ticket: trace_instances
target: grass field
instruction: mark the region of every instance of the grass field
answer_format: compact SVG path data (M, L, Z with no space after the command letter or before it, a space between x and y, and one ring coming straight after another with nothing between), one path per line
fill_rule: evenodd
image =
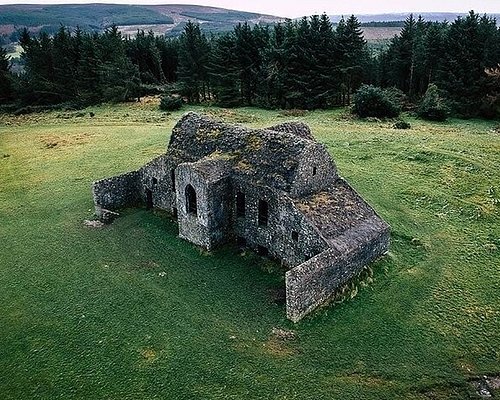
M295 325L285 319L284 306L273 303L272 291L281 285L281 276L264 272L272 266L252 254L240 255L230 246L209 254L176 237L176 224L167 216L142 210L127 210L113 224L102 229L86 228L82 220L92 217L91 181L133 169L164 151L172 126L182 113L161 114L154 103L98 107L79 112L55 112L26 116L0 116L0 399L450 399L463 399L475 396L470 380L479 375L499 376L500 372L500 136L494 122L453 120L440 125L407 118L413 127L409 131L393 130L390 122L353 121L342 110L311 112L300 118L311 126L318 140L325 144L336 161L340 172L392 226L392 244L389 256L373 265L374 283L362 288L353 300L323 309ZM229 121L262 128L287 119L277 112L246 108L233 111L193 108ZM283 342L272 335L273 328L292 329L297 339Z

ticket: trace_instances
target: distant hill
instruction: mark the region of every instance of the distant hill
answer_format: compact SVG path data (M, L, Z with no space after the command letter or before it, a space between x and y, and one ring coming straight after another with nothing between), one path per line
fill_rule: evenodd
M356 15L359 21L364 24L373 23L371 22L378 23L388 22L394 24L394 26L401 26L400 22L405 20L412 12L408 12L406 13L398 13L376 14ZM427 21L437 21L441 22L446 21L453 21L460 16L465 16L468 14L462 13L450 13L422 12L424 13L413 12L414 17L420 15ZM333 23L337 23L342 17L342 15L331 15L330 18ZM488 15L497 19L497 22L500 22L500 14L488 14ZM343 17L347 17L350 15L346 15Z
M32 31L36 32L42 29L50 33L56 31L62 25L74 28L78 26L83 29L102 30L114 24L119 26L126 33L134 33L139 29L151 30L159 34L180 32L185 23L189 20L199 22L205 31L220 31L229 30L239 22L260 23L274 23L283 19L275 16L210 7L191 5L147 5L86 4L44 5L34 5L20 4L18 5L0 5L0 34L8 35L20 27L27 27Z

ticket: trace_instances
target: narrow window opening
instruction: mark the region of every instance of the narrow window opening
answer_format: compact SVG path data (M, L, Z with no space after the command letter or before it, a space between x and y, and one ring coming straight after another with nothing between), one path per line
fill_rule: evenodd
M147 209L152 209L153 207L153 195L151 190L147 189L146 190L146 205Z
M299 237L299 233L295 231L292 231L292 240L296 242L298 241Z
M176 219L178 218L178 211L176 207L173 207L172 212L173 218Z
M171 176L172 188L174 192L175 190L175 170L171 170Z
M186 187L185 191L186 203L186 207L187 213L195 215L197 215L197 201L195 189L189 184Z
M154 177L152 179L152 185L157 185L158 181L158 179Z
M312 174L313 176L316 175L317 171L317 167L314 166L313 169Z
M240 192L237 192L236 197L236 211L237 217L245 217L245 194Z
M245 247L247 245L247 241L246 238L242 237L238 236L240 237L237 237L237 245L240 247Z
M268 256L269 253L268 248L260 245L258 245L257 252L260 256L264 256L264 257Z
M261 226L267 226L268 222L268 204L267 202L263 200L259 200L258 217L258 225Z

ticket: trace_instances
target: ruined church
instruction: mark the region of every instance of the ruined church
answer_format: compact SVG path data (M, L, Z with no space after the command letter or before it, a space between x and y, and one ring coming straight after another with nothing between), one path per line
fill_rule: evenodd
M331 298L337 289L358 274L363 267L387 252L389 243L389 227L346 181L339 176L335 165L324 146L315 140L306 124L298 123L286 123L265 129L251 129L219 122L192 112L183 116L173 129L167 151L138 170L94 182L92 189L97 215L102 219L122 208L141 205L169 211L177 217L180 237L208 249L227 242L235 242L265 256L280 260L287 270L285 276L287 317L295 322Z

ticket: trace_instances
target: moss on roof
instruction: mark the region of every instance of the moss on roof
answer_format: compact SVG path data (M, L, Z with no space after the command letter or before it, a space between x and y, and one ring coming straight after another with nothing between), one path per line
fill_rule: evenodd
M215 121L204 116L191 112L183 116L174 128L169 145L169 151L181 152L191 159L199 160L205 157L216 154L219 158L223 154L227 154L234 161L235 173L240 173L248 177L249 176L256 182L282 190L289 191L302 153L306 147L316 145L315 141L305 137L310 130L306 125L299 123L282 124L274 128L278 130L262 129L249 129L238 126ZM296 132L302 132L301 136Z

